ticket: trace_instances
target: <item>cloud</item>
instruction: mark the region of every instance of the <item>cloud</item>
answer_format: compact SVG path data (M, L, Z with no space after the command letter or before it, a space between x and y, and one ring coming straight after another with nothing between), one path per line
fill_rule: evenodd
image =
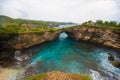
M36 19L39 20L56 21L60 21L77 22L83 22L89 20L95 20L99 19L106 20L115 20L120 22L120 15L119 17L120 11L120 7L118 2L116 2L120 0L117 0L85 0L0 0L0 13L1 15L5 15L16 18Z

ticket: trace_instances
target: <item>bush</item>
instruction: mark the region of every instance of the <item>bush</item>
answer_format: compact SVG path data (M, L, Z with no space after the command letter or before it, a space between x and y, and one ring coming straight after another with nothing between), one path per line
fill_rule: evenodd
M48 31L52 33L56 31L52 29L50 29L50 30Z
M0 25L0 39L3 39L8 38L14 35L17 35L18 33L19 27L15 25L10 25L4 26Z
M119 31L120 33L120 23L118 23L115 21L107 21L97 20L96 22L92 22L92 21L85 22L80 25L85 26L89 26L93 25L93 26L107 28L111 28L118 32Z

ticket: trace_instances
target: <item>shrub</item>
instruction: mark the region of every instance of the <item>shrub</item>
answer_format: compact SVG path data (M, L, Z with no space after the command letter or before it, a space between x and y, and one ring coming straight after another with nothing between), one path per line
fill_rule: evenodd
M52 29L48 31L52 33L56 31L54 30L53 31Z
M52 33L56 31L56 29L54 28L49 28L48 31Z

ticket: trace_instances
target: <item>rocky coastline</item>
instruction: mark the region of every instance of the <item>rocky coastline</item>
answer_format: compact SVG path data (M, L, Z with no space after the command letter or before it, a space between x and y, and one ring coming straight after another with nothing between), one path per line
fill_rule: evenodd
M44 32L44 34L40 35L42 34L28 33L20 34L17 36L16 36L14 40L10 40L9 42L9 46L10 45L15 49L23 49L28 48L33 46L38 45L42 43L51 41L55 40L58 36L58 33L59 35L61 31L58 31L54 32Z
M65 31L68 36L75 39L80 40L91 42L99 44L109 48L111 48L115 50L119 53L120 53L120 33L115 32L113 29L109 28L104 28L91 26L87 27L89 26L77 26L77 27L70 29L72 28L65 30L67 31Z
M64 30L60 29L62 30L57 30L54 32L44 32L44 34L40 35L42 34L29 33L19 34L12 39L6 40L8 41L2 41L5 42L1 45L4 46L3 51L1 51L1 57L0 55L1 62L0 60L0 65L5 66L7 66L9 63L9 61L15 63L13 62L15 61L14 57L14 51L17 50L29 48L33 46L34 46L47 42L55 40L57 37L58 39L59 34L63 32L65 32L68 36L69 37L79 40L81 40L94 43L97 44L103 45L103 46L111 48L115 50L119 53L120 53L120 34L115 32L113 32L115 31L109 28L94 27L92 26L93 27L88 26L90 27L84 26L75 26L77 27L67 28ZM7 64L5 64L6 60L9 60L7 61L8 63ZM5 50L7 51L4 51Z
M42 33L44 34L29 33L25 33L19 34L12 39L8 39L8 40L3 42L5 43L1 46L4 46L4 48L10 47L16 50L28 48L33 46L38 45L42 43L52 41L56 39L57 37L58 39L59 34L63 32L65 32L68 36L69 37L73 38L77 40L81 40L90 42L99 44L104 46L107 47L111 48L119 52L120 52L120 33L115 32L113 29L109 28L96 27L92 26L75 26L77 27L67 28L63 30L61 29L62 30L57 30L54 32L49 32L49 31Z

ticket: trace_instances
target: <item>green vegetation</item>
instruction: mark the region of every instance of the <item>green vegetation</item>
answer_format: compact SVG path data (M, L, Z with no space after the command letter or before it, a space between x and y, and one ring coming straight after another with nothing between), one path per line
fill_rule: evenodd
M3 39L8 38L11 36L16 35L18 34L18 30L21 29L15 25L11 25L5 26L0 25L0 39L5 38Z
M19 19L15 19L5 16L0 16L0 40L7 38L10 38L12 36L25 33L34 33L38 35L40 35L45 34L43 33L47 31L50 32L54 32L58 29L51 28L48 28L48 25L51 23L55 25L56 24L61 24L58 22L49 22L41 21L31 20Z
M92 80L90 76L81 74L78 75L83 79L79 79L82 80Z
M91 21L85 22L81 25L84 26L93 26L107 28L111 28L118 32L120 32L120 23L118 23L115 21L106 21L98 20L95 22L94 22L90 20Z
M69 27L64 27L59 30L62 30L71 29L75 28L75 26L71 26Z
M34 33L38 35L43 35L45 31L46 33L47 31L50 32L52 32L52 33L56 31L58 29L52 28L30 28L20 27L16 25L12 25L2 26L0 24L0 36L1 40L2 38L6 39L4 38L9 38L11 36L25 33Z
M23 79L24 80L40 80L46 76L46 74L42 73L37 75L36 75Z
M43 33L48 31L49 32L54 32L58 29L52 28L22 28L17 32L20 33L30 33L43 34Z
M9 38L14 35L16 35L24 33L34 33L38 35L43 35L45 31L46 32L47 31L52 33L56 31L58 29L52 28L48 28L48 24L49 25L53 24L51 25L53 26L61 24L67 24L64 22L55 22L45 21L47 22L43 21L30 20L20 19L15 19L5 16L0 16L0 40L7 38ZM108 28L113 28L115 31L120 32L120 23L118 23L115 21L106 21L98 20L95 22L94 22L90 20L90 21L83 23L82 26L95 26L105 28L105 27ZM73 26L71 27L63 28L60 30L64 30L68 28L74 28Z
M11 36L20 34L25 33L34 33L38 35L40 35L45 34L43 33L47 31L52 33L56 31L58 29L52 28L48 28L48 26L55 27L53 26L58 26L60 24L69 24L65 22L59 22L47 21L43 21L31 20L19 19L15 19L5 16L0 15L0 39L10 38Z
M58 29L53 28L49 28L48 30L49 32L53 33Z
M0 15L0 24L5 26L13 24L14 25L15 24L20 27L34 28L48 28L46 27L50 26L52 27L57 26L61 24L74 24L70 22L66 23L68 22L62 22L48 21L34 20L18 19L14 19L6 16Z
M22 19L15 19L5 16L0 16L0 23L2 26L15 25L21 27L34 28L32 27L36 28L34 27L39 28L43 28L48 27L48 23L44 21L28 20Z

